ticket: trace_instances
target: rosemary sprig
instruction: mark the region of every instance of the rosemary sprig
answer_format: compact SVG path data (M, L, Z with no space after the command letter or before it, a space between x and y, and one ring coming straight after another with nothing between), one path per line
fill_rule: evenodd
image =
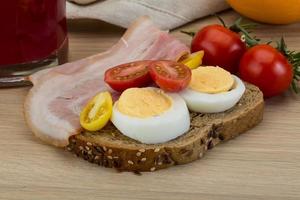
M193 37L197 34L196 33L192 31L187 31L181 30L180 32L190 36Z
M224 20L216 13L214 13L213 16L217 17L217 18L225 28L228 28Z
M292 65L293 69L293 79L291 84L291 88L295 93L299 93L300 91L299 87L300 73L300 52L297 52L288 50L288 49L283 37L281 37L281 40L277 42L277 45L276 49L282 53L288 60L291 65Z

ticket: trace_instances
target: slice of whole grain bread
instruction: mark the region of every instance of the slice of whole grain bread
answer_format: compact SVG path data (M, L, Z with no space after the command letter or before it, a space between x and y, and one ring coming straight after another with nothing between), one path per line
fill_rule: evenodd
M127 137L122 135L111 123L98 132L87 132L85 131L80 134L70 138L70 143L67 149L72 152L90 162L106 167L115 168L122 171L133 171L137 172L146 171L154 171L176 165L188 163L203 157L205 152L221 142L231 139L248 130L259 123L263 117L264 102L262 92L256 87L246 83L246 91L237 105L231 109L223 113L207 114L191 113L191 126L189 132L167 143L152 145L143 144Z

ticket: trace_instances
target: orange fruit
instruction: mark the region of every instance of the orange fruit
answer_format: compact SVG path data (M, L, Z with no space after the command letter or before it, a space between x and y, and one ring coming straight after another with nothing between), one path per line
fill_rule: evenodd
M257 21L266 23L275 24L287 24L296 22L300 21L300 0L226 0L231 6L232 8L242 15Z

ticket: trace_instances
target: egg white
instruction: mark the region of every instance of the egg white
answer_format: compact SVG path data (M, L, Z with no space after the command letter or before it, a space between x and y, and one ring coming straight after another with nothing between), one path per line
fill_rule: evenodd
M171 107L160 115L151 117L143 118L133 117L122 113L118 110L117 103L119 102L114 103L113 112L111 120L112 122L121 133L131 138L146 144L152 144L163 143L171 140L185 133L189 130L190 125L190 121L189 112L185 102L178 94L172 93L166 93L171 99L172 103Z
M232 75L235 81L234 87L229 91L220 93L212 94L204 93L193 90L191 88L187 88L179 94L184 98L189 109L190 110L195 112L204 113L214 113L223 112L233 107L240 99L244 93L245 91L245 86L243 82L236 76Z

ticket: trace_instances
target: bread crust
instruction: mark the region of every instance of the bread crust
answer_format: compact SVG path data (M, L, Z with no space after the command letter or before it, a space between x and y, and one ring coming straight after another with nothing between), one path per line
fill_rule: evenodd
M206 151L211 149L218 144L234 138L255 126L263 119L264 102L262 92L256 87L246 83L246 92L236 106L230 110L223 113L211 114L203 114L191 113L191 126L189 132L178 138L167 143L154 145L145 145L121 135L111 123L100 132L96 133L83 132L79 135L70 137L70 143L67 149L72 152L88 161L105 167L114 168L121 171L131 171L135 172L154 171L176 165L185 164L196 160L203 157Z

